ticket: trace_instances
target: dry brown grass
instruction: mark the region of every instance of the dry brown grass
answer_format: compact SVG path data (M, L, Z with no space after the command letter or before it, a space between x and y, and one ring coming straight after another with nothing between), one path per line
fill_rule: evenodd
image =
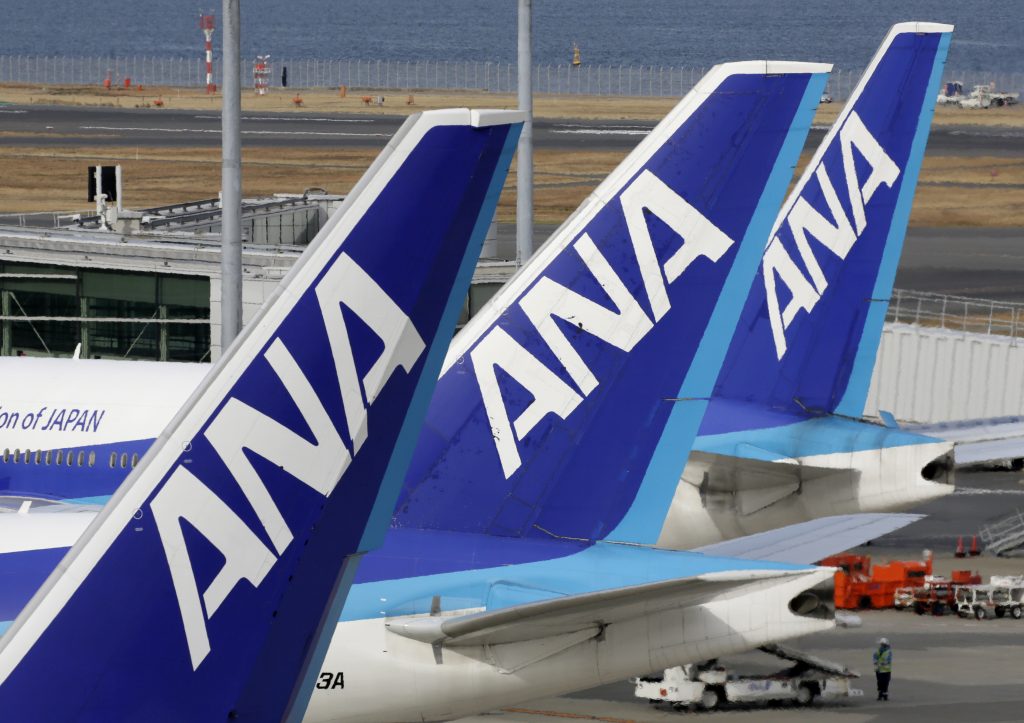
M88 149L52 147L0 146L0 160L9 178L19 178L18 184L0 184L0 210L34 211L81 210L90 208L84 199L87 165L119 163L123 168L125 183L125 202L128 207L140 208L217 195L220 185L221 162L219 148L167 148L105 147ZM352 186L369 165L376 153L369 149L291 149L259 148L243 150L243 187L246 195L268 195L275 192L300 191L313 185L343 192Z
M217 148L165 148L107 147L91 149L0 145L0 161L8 178L19 178L18 184L0 184L0 211L66 211L90 209L84 199L86 166L119 163L124 167L126 205L140 208L217 195L220 182L220 160ZM914 203L910 224L921 226L1024 226L1024 160L940 156L926 158ZM374 150L303 148L247 148L243 153L243 188L246 195L264 195L319 186L341 194L350 188L370 164L375 154ZM562 222L622 159L626 152L577 152L542 150L535 152L535 208L537 223L554 224ZM515 213L515 163L499 202L498 219L504 223L513 221Z
M351 90L342 98L337 90L319 89L304 91L274 89L266 96L257 96L250 91L243 94L242 103L244 111L338 112L374 115L405 114L421 110L448 107L466 107L515 108L517 98L512 94L448 91L417 91L412 94L413 104L408 105L409 93L366 89ZM0 103L91 105L122 107L150 106L158 98L169 108L217 110L220 106L221 95L209 95L197 88L146 87L142 90L115 88L108 91L99 86L47 86L16 84L0 84ZM535 116L546 118L620 119L627 120L660 120L679 99L611 96L550 95L541 93L535 97ZM936 109L934 125L986 125L1024 126L1024 110L1021 106L973 110L941 106ZM842 102L820 105L815 120L815 124L832 124L842 107ZM360 98L378 95L386 97L384 106L366 106ZM293 102L294 97L302 97L302 107Z
M84 176L87 165L120 163L124 167L126 204L139 208L216 195L220 185L220 160L217 148L0 146L0 157L7 179L19 179L18 184L0 184L0 211L54 211L86 210ZM911 218L911 225L1024 226L1024 160L1008 158L929 155L925 160ZM243 185L246 195L261 195L318 186L344 194L374 159L375 150L285 147L246 149L243 154ZM625 156L625 151L535 151L536 220L540 223L560 223ZM28 103L106 104L127 107L146 104L161 96L167 107L217 110L221 97L187 89L104 90L98 87L39 87L0 85L0 101ZM413 106L405 106L405 95L389 95L384 107L364 106L359 96L373 91L350 92L344 99L335 92L320 90L302 94L305 112L392 114L432 108L458 106L514 107L513 96L483 93L416 93ZM674 99L568 96L537 96L536 115L555 118L658 119L671 109ZM935 123L1023 124L1024 114L1019 107L973 111L939 107ZM291 101L293 94L277 91L266 96L244 95L243 106L246 111L299 111ZM515 164L499 202L498 217L503 223L514 220ZM833 103L820 107L815 123L832 123L842 105ZM30 139L44 136L35 132L0 134ZM800 167L810 158L804 153Z
M86 169L88 165L121 164L125 181L125 204L135 209L218 195L220 184L220 157L218 148L104 147L91 149L0 145L0 162L9 178L19 178L18 184L0 184L0 212L89 211L90 205L84 201ZM276 192L298 192L315 185L341 194L350 189L377 155L373 149L330 149L290 147L244 149L243 154L243 191L248 196L269 195ZM542 151L535 154L536 217L539 223L560 223L620 160L623 154L613 152L573 154ZM498 215L500 222L511 222L515 215L515 163L499 202Z

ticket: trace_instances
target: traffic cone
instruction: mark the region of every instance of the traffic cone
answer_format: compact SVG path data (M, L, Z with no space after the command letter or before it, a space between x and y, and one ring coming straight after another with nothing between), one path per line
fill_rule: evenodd
M972 535L972 540L969 552L969 556L976 557L980 555L980 552L978 544L977 535Z
M954 554L956 558L964 558L965 554L963 540L963 536L958 536L958 540Z

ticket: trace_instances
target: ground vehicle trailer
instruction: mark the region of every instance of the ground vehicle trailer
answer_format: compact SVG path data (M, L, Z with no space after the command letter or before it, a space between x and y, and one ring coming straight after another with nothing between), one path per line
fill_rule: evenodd
M962 618L972 616L980 620L994 616L1000 618L1008 615L1015 619L1021 619L1023 612L1019 592L1015 597L1013 588L996 585L968 585L957 588L955 596L955 609Z
M871 556L850 554L835 555L824 559L818 564L840 568L834 579L836 607L840 609L880 609L892 607L898 590L908 589L912 595L913 590L924 585L926 578L932 573L932 554L926 550L921 561L893 561L883 564L872 565Z
M729 702L738 703L781 701L792 701L804 706L812 703L816 697L837 698L859 695L861 691L851 688L850 681L860 675L844 666L774 644L761 647L762 651L794 663L791 667L772 675L747 676L731 674L715 661L666 669L662 676L635 679L635 695L653 702L668 702L678 710L695 707L711 710Z
M914 591L913 611L919 615L927 614L942 615L954 610L954 603L955 587L949 579L938 577L929 577L924 586Z
M952 605L957 587L964 585L981 584L981 576L968 570L953 570L949 580L939 577L926 576L922 584L900 587L895 590L893 604L896 609L916 608L915 604L919 598L926 606L925 612L931 612L930 602L932 597L922 589L936 585L944 591L948 588L948 592L941 592L936 598L943 597L943 603ZM935 614L942 614L944 610Z

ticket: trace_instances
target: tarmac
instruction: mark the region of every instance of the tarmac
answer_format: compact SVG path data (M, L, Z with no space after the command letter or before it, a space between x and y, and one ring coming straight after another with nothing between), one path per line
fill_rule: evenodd
M144 109L82 106L6 105L0 108L0 130L6 144L38 146L115 146L132 145L166 147L220 147L220 116L214 106L208 111L177 109ZM403 122L405 116L314 113L247 112L242 115L243 143L247 146L292 146L381 148ZM534 144L539 149L583 149L600 151L632 149L654 126L655 122L639 120L583 120L538 118L534 122ZM936 125L930 132L927 152L950 155L1024 157L1024 128L1000 126ZM807 138L806 151L819 146L827 128L814 127Z
M1024 228L1016 227L947 227L943 228L911 227L908 231L898 268L895 288L1009 302L1024 302L1024 254L1020 251L1024 240ZM500 258L515 258L515 228L510 225L498 225L497 247ZM534 247L539 247L557 227L549 224L536 224L534 230Z
M730 707L711 712L676 712L665 704L654 705L633 696L633 685L626 681L563 697L532 701L484 716L461 719L462 723L498 721L529 723L564 719L645 723L649 722L698 720L715 721L741 720L762 723L780 723L793 721L849 723L886 722L915 723L984 721L991 723L1024 719L1024 686L1021 675L1024 647L1024 622L1008 618L979 621L952 616L932 617L897 611L860 612L863 623L861 628L838 629L786 643L790 646L838 662L862 673L852 686L864 694L838 702L816 702L805 708L792 705ZM887 703L876 700L871 654L879 637L888 637L894 650L893 678ZM786 667L785 663L758 651L724 660L728 667L748 673L770 673Z
M994 619L979 621L951 616L918 616L908 611L859 611L862 627L842 628L788 641L785 645L846 665L862 675L852 686L864 694L841 701L817 702L806 708L790 705L730 707L711 712L676 712L665 704L654 705L633 696L633 684L624 681L556 698L538 699L480 716L460 719L460 723L540 723L551 720L602 721L608 723L641 723L671 721L750 721L760 723L803 721L810 723L913 723L985 721L989 723L1024 720L1024 620ZM955 493L914 510L928 517L859 550L877 561L920 558L925 547L935 551L935 573L948 574L951 569L973 569L986 579L992 574L1024 574L1024 558L981 557L958 559L953 556L957 536L975 534L980 526L1024 506L1024 476L1018 472L977 470L960 473ZM879 636L890 639L894 650L894 670L889 702L876 701L871 655ZM729 668L742 673L767 674L786 668L785 662L756 651L721 660Z
M930 228L910 227L908 231L895 282L896 288L1014 302L1024 302L1024 254L1020 251L1024 238L1024 229L1017 227ZM1024 191L1020 201L1024 205Z

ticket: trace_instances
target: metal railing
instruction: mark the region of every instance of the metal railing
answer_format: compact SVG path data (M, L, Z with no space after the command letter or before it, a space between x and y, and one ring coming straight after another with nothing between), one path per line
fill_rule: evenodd
M516 93L516 66L514 62L422 60L287 58L274 58L270 78L272 87L280 87L284 67L288 71L288 88L326 88L344 85L353 88L406 91L432 89L467 90ZM0 82L43 84L100 85L109 76L112 85L123 86L126 77L135 85L205 87L205 64L202 58L147 56L78 57L60 56L0 55ZM534 66L534 88L537 93L627 96L683 96L710 67L686 67L661 65L541 64ZM995 81L998 88L1009 91L1024 88L1024 73L1000 73L948 70L945 78L962 81L968 91L973 85ZM826 90L837 101L848 98L860 76L861 70L834 69ZM243 84L253 87L251 68L243 67ZM220 62L214 61L214 80L220 84Z
M1000 556L1024 545L1024 514L1020 509L1009 516L984 526L978 531L986 551Z
M17 212L9 213L0 213L0 225L6 225L24 227L49 228L57 228L71 223L73 214L56 212Z
M1019 338L1024 337L1024 304L895 289L889 304L886 320L890 322L912 324L956 331L997 335Z

